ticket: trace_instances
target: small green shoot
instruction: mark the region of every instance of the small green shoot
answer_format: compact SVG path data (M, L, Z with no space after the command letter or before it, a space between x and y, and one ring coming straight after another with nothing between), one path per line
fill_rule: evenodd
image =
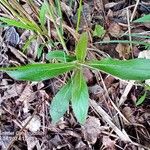
M46 23L46 19L47 7L45 3L46 2L44 2L41 7L39 15L39 19L42 27L44 27L45 23Z
M75 52L77 60L81 61L82 62L86 61L85 60L85 59L87 52L88 37L88 34L87 33L83 33L80 38L76 46Z
M137 106L141 105L144 101L146 97L147 93L147 91L145 91L145 93L137 100L136 105Z
M105 28L100 25L96 24L95 27L94 31L93 32L93 37L97 37L101 38L105 35L106 31L103 29Z
M80 0L79 3L79 7L77 11L77 19L76 32L80 31L79 30L80 23L82 10L83 9L82 6L82 0Z

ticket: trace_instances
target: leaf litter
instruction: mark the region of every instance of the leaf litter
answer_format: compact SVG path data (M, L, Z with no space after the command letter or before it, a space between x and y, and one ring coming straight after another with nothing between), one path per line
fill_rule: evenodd
M121 81L103 73L98 74L87 69L85 72L91 99L91 106L88 112L88 117L84 125L79 125L75 119L70 107L67 112L56 125L52 125L49 115L49 108L51 101L55 94L66 81L67 75L61 76L55 79L47 80L41 83L29 83L13 80L4 73L0 72L0 112L1 128L0 149L12 148L15 149L35 149L39 150L46 149L107 149L149 149L150 131L150 104L149 97L150 93L148 90L145 99L142 105L136 106L136 102L144 93L144 89L141 85L142 83L130 83L126 81ZM134 15L134 20L150 13L150 6L149 1L144 0L140 1L136 8L136 1L122 1L116 0L113 2L109 0L100 1L96 0L91 1L83 0L83 12L81 16L81 22L79 28L79 32L86 31L91 38L89 39L90 47L98 49L98 52L91 50L86 59L94 58L101 59L100 50L113 58L124 59L132 58L137 56L149 59L149 50L141 44L121 43L121 42L103 45L97 44L98 41L125 40L136 40L149 43L149 39L141 36L148 36L150 28L149 23L137 23L129 22L130 18ZM59 50L63 48L58 41L58 36L52 23L47 20L46 26L49 26L49 37L41 36L36 35L33 31L24 30L14 27L0 28L0 63L1 67L9 66L22 65L31 62L45 62L47 52L54 50ZM78 38L75 31L77 20L77 11L79 6L78 1L61 0L61 5L63 12L63 16L65 27L65 38L69 52L74 49L74 41ZM38 17L37 13L41 6L42 1L35 1L31 2L22 0L19 4L20 13L36 21ZM0 1L0 12L2 16L13 16ZM95 26L103 27L99 31L98 36L92 37ZM37 50L43 43L41 53L37 56ZM129 36L136 32L141 37ZM29 39L35 36L34 40L29 41ZM133 53L132 48L138 53ZM148 79L144 82L149 84ZM54 40L47 40L47 37ZM121 98L124 100L120 103Z

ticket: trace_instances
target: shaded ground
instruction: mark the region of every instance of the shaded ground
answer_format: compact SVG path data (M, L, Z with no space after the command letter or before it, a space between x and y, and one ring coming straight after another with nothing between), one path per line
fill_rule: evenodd
M148 90L144 102L140 105L136 107L136 102L144 93L144 88L143 83L137 83L133 81L123 81L97 71L93 72L87 69L85 74L89 89L90 97L90 107L87 120L85 124L81 126L76 120L70 108L63 118L55 125L51 124L49 112L49 107L52 99L59 89L67 79L67 74L56 78L37 83L25 82L13 80L5 73L0 72L0 119L0 149L25 150L23 149L34 150L52 150L56 149L69 150L78 150L83 149L88 150L93 149L97 150L101 149L112 150L125 150L150 149L150 104L149 97L150 93ZM100 58L109 56L120 59L126 59L135 58L139 56L150 58L149 51L141 44L124 44L120 43L106 44L99 44L100 41L121 40L138 41L150 43L149 38L133 37L129 37L128 34L135 33L139 33L144 36L150 36L150 24L146 23L134 23L131 21L150 13L150 4L149 0L135 1L84 0L83 3L83 11L79 28L79 33L86 31L89 34L88 59ZM25 30L12 27L4 27L0 28L0 67L24 65L33 61L38 62L48 62L45 57L50 50L64 49L58 41L58 37L52 22L49 26L48 22L46 25L49 29L51 39L47 39L44 35L36 37L30 41L27 47L25 45L30 38L34 35L34 31ZM61 0L64 23L68 26L64 30L65 43L70 53L74 53L76 36L73 31L75 31L77 20L77 9L79 5L78 1L73 1ZM42 1L34 1L33 4L23 0L19 2L15 1L8 1L13 9L17 11L16 4L20 5L24 10L27 18L37 21L37 15L35 10L39 11ZM13 17L13 13L0 1L0 15ZM97 36L93 37L93 31L96 25L100 25L105 28L105 33L99 37ZM43 43L42 38L44 38L45 43L41 52L39 48ZM71 26L72 32L67 28Z

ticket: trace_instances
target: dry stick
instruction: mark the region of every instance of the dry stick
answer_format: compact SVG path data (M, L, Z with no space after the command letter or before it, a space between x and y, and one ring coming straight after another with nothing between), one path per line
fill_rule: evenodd
M9 144L7 148L7 150L11 150L10 149L19 136L21 136L23 132L26 127L30 122L36 113L37 110L40 105L44 102L45 102L45 100L41 102L36 108L33 113L31 117L27 122L22 128L20 131L18 131L16 135Z
M97 104L94 100L90 100L90 106L100 114L103 119L104 120L105 120L114 131L122 141L131 142L132 142L130 138L129 139L128 135L124 134L112 121L111 117Z
M140 1L141 0L137 0L137 1L132 14L130 20L130 22L132 22L136 12L138 5Z
M129 35L130 47L131 51L133 47L131 41L132 41L131 32L130 20L129 11L128 7L126 8L127 12L127 16L128 28Z
M125 101L126 100L129 93L131 89L134 84L135 81L130 81L132 82L129 82L124 91L124 92L121 97L119 101L119 106L121 106ZM129 39L130 43L132 40L131 34L130 21L129 14L129 10L127 7L127 15L128 27ZM130 45L131 50L132 48L132 44L131 42Z
M126 101L126 100L129 93L133 86L135 81L130 81L127 85L119 101L119 105L118 103L119 107Z
M129 142L134 145L140 148L144 148L145 150L149 150L149 148L138 143L132 141L124 130L122 131L116 126L115 125L112 121L111 117L93 100L90 100L90 105L94 111L95 110L103 119L104 120L108 123L108 124L114 131L122 141ZM110 136L115 137L116 137L116 135L110 134L109 134ZM102 133L106 134L105 130L104 132L103 130Z
M117 107L111 99L110 97L107 89L102 77L100 73L100 77L102 81L103 86L106 92L107 96L109 99L112 105L121 117L128 123L130 123L126 118Z

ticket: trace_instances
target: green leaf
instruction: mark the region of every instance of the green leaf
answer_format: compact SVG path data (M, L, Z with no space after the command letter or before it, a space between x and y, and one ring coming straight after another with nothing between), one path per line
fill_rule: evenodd
M39 59L42 55L44 45L40 45L37 50L37 58Z
M134 21L135 22L150 22L150 14L146 15Z
M19 21L17 21L13 19L2 17L0 17L0 21L5 22L3 23L7 23L8 24L6 25L13 26L20 28L30 30L36 30L34 27L27 24L25 24Z
M72 88L72 98L71 100L73 111L79 123L83 124L85 122L87 115L89 104L89 97L87 85L82 72L83 71L79 70L75 73L74 79L73 77Z
M144 101L146 97L147 92L145 91L144 95L141 96L140 99L138 99L137 103L136 101L136 106L141 105Z
M75 63L55 63L53 64L31 64L24 66L8 68L0 68L0 71L4 71L11 77L17 80L22 80L35 81L39 81L48 79L59 75L71 70L75 68Z
M131 80L143 80L150 79L150 60L148 59L140 59L124 60L120 60L108 58L109 59L105 59L98 61L92 61L88 63L87 64L92 67L100 70L110 74L117 77L124 79Z
M27 49L30 45L32 41L34 41L35 38L36 40L36 35L34 34L32 35L30 35L28 39L26 41L23 47L22 48L23 53L25 53Z
M61 5L60 0L55 0L55 9L57 14L60 19L59 21L60 21L59 29L62 36L64 33L62 25L62 21L63 19Z
M64 51L58 50L54 50L56 51L52 51L48 52L47 56L46 54L46 59L48 60L57 59L59 61L64 62L68 62L76 60L75 56L66 55Z
M50 108L50 113L52 120L53 123L57 123L55 122L59 121L60 118L63 117L63 116L67 110L69 106L69 102L71 98L71 82L68 82L67 84L63 86L60 90L55 96L52 101Z
M40 15L40 19L39 17L41 25L44 26L46 22L46 17L47 7L45 3L46 2L44 2L41 7L39 15Z
M75 51L77 60L82 61L80 62L84 62L87 52L88 37L88 34L87 33L83 33L82 35L81 33L81 36L76 46L76 47Z
M103 29L105 28L100 25L96 24L95 28L93 32L93 36L99 37L103 37L106 31Z

